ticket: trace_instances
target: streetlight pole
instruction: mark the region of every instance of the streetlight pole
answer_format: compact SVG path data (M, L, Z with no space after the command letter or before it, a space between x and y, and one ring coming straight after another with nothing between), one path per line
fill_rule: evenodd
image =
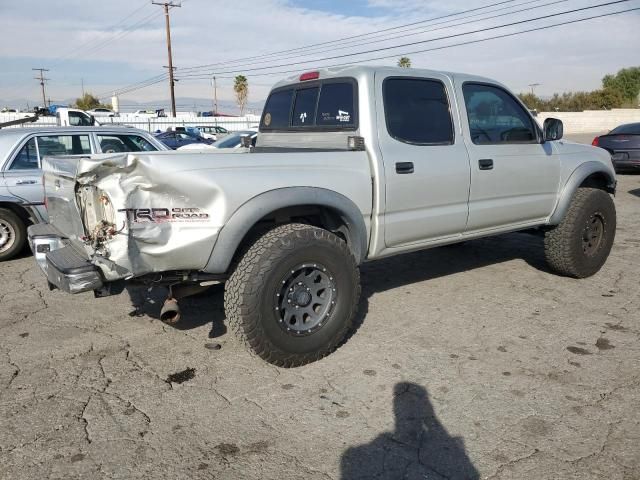
M528 85L531 89L531 94L534 95L535 95L534 90L534 88L541 85L541 83L533 83Z

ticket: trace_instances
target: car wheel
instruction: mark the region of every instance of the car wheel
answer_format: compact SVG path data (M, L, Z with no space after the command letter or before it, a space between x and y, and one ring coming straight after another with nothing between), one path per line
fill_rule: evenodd
M253 352L268 362L281 367L297 367L317 360L334 351L347 334L353 322L358 303L360 291L359 271L355 260L346 243L339 237L324 229L302 224L287 224L275 228L261 235L242 255L225 287L225 310L230 325Z
M23 221L11 210L0 208L0 261L10 260L23 250L26 240L26 227Z
M594 188L579 188L572 199L568 212L560 224L545 233L545 257L550 268L559 274L576 278L584 278L592 275L599 271L608 257L614 241L616 229L616 213L615 206L611 197L607 192Z

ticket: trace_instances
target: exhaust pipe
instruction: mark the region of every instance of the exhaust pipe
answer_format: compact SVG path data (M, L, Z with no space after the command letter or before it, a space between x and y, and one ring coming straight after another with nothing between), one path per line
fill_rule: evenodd
M175 298L169 297L165 301L160 313L160 317L161 321L170 325L173 325L179 322L181 316L180 313L180 308L178 302Z

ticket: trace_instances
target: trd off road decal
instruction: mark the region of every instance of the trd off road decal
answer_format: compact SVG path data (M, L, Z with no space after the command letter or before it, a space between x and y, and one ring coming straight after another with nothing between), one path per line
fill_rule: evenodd
M128 221L135 223L155 223L178 222L188 222L209 221L209 214L203 212L198 208L133 208L131 209L119 209L118 212L125 212Z

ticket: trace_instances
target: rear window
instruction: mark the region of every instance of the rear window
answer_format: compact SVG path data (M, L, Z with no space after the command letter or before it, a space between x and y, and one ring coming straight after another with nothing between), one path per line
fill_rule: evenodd
M318 95L319 91L318 87L314 88L297 90L292 120L292 126L300 126L313 125L314 121Z
M261 123L261 130L291 130L308 129L329 130L352 129L357 128L356 95L356 82L352 79L341 80L331 79L326 81L305 83L271 93L266 103Z

